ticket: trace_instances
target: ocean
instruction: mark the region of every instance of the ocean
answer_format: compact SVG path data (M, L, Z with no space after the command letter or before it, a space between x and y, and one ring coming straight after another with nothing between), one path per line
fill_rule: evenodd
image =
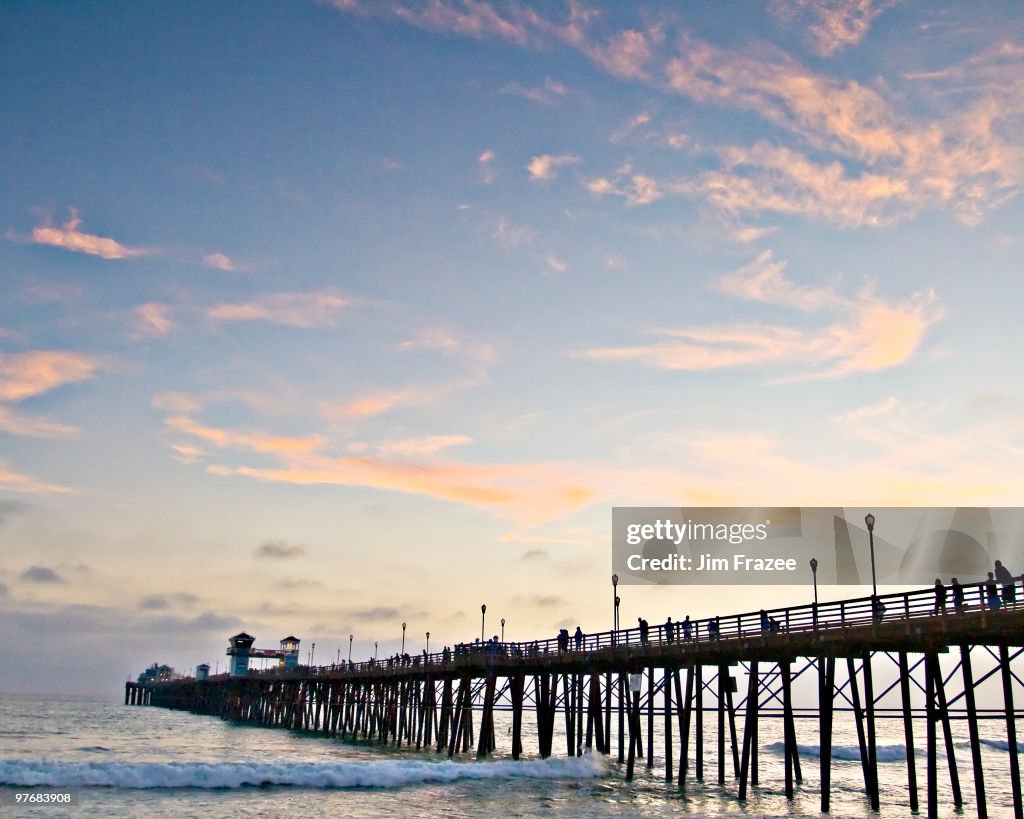
M0 789L44 785L79 788L77 806L1 807L3 816L86 815L91 817L344 816L362 817L661 816L740 814L748 816L819 816L817 720L798 720L797 729L804 779L791 803L784 796L781 720L763 720L760 731L760 787L751 789L747 802L737 801L729 756L725 788L716 785L715 714L705 715L705 782L691 780L686 795L664 781L664 758L657 744L653 771L639 759L634 782L624 782L624 766L597 754L565 759L565 739L555 741L556 759L508 759L510 715L496 713L498 751L488 762L469 759L450 762L442 755L353 744L308 734L229 723L212 717L98 700L0 695ZM852 716L837 713L834 731L832 817L869 816ZM879 771L882 815L903 816L910 813L901 722L878 721ZM981 724L989 816L1013 816L1004 723L995 720ZM953 809L941 732L939 736L940 816L960 816L976 814L966 725L955 723L955 749L965 805L962 814ZM925 805L924 723L915 723L920 800ZM523 732L527 757L536 746L528 732Z

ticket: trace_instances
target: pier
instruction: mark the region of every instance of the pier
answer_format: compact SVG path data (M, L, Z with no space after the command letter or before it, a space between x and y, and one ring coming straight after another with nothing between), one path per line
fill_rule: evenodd
M324 736L458 756L487 757L498 749L495 713L511 713L507 753L515 760L524 756L525 722L532 719L538 757L556 754L556 737L569 757L592 751L615 757L631 780L639 763L663 771L667 787L685 792L695 779L730 787L741 801L759 784L759 727L767 720L781 720L785 796L792 799L808 762L799 751L800 734L812 732L819 740L820 810L830 812L833 731L836 719L851 719L856 728L865 795L873 810L880 810L876 730L879 720L899 720L905 737L907 786L911 809L938 815L940 787L953 806L988 816L980 725L985 722L1005 736L1011 791L994 794L999 802L1012 800L1014 815L1024 819L1016 725L1023 701L1024 603L1020 580L1011 603L990 609L984 585L965 586L966 608L937 600L934 588L727 616L652 628L646 636L638 628L585 635L583 640L475 644L458 651L313 667L296 667L148 684L126 683L125 703L178 709L266 726L315 732ZM956 721L967 721L971 782L963 784L952 729ZM708 719L718 724L713 742L704 741ZM924 771L912 751L923 743Z

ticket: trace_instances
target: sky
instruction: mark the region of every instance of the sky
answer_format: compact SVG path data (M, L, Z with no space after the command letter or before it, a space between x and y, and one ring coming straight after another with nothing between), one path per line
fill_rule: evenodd
M1024 12L1018 3L917 0L771 0L741 3L338 0L332 2L14 3L0 9L0 514L0 643L0 691L118 696L122 681L151 663L225 665L226 638L244 628L265 648L294 633L320 661L379 654L415 650L474 638L486 603L486 632L513 640L609 629L612 506L1017 506L1022 494L1021 186L1024 181ZM623 624L809 602L809 588L621 587Z

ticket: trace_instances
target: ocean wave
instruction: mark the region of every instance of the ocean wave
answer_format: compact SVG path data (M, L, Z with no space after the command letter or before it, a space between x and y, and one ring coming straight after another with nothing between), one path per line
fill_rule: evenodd
M904 761L906 757L905 745L883 745L876 747L876 758L879 763ZM832 750L832 758L840 760L860 761L860 756L859 746L851 746L833 745ZM798 745L798 752L801 756L820 757L820 747L816 745ZM781 755L784 751L784 743L777 742L766 746L767 750Z
M599 777L605 773L605 763L596 754L576 758L518 761L469 762L401 760L325 763L263 762L181 763L74 762L19 760L0 761L0 786L111 787L130 789L179 788L220 789L273 785L319 789L372 788L386 789L421 784L431 784L470 780L553 779L581 779Z
M1008 740L991 740L981 738L983 739L979 739L980 744L990 747L997 750L1008 752L1010 747ZM1019 752L1024 752L1024 742L1017 742L1016 744Z

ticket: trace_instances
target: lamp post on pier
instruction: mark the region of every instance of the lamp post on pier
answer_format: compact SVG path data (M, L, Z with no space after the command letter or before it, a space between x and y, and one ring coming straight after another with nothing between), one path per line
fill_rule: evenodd
M618 622L618 614L619 598L617 594L617 586L619 578L616 572L611 578L613 586L613 626L612 645L616 644L617 640Z
M348 661L351 666L352 659L352 647L354 635L350 633L350 643L348 655Z
M339 646L337 650L336 665L340 665L340 653L341 649Z
M311 645L310 660L310 665L313 666L313 663L315 655L315 647L316 645L314 641Z
M376 661L378 653L378 641L375 641L374 644L375 648L374 659Z
M816 575L818 564L817 558L811 558L810 563L810 567L812 571L812 576L814 591L813 622L816 631L818 627L818 599L817 592Z
M486 604L482 604L481 607L482 618L481 633L481 643L483 643L485 638L485 622L486 608Z
M429 657L429 646L430 632L428 631L424 634L426 634L426 652Z
M872 574L873 598L877 600L877 590L876 573L873 540L873 533L875 522L875 516L869 512L865 517L865 523L869 533L869 543Z
M405 647L405 638L407 623L403 621L402 626L402 649L401 651L404 656L405 653L404 649Z
M501 641L504 645L505 640L504 635L504 630L506 621L505 618L501 618Z

